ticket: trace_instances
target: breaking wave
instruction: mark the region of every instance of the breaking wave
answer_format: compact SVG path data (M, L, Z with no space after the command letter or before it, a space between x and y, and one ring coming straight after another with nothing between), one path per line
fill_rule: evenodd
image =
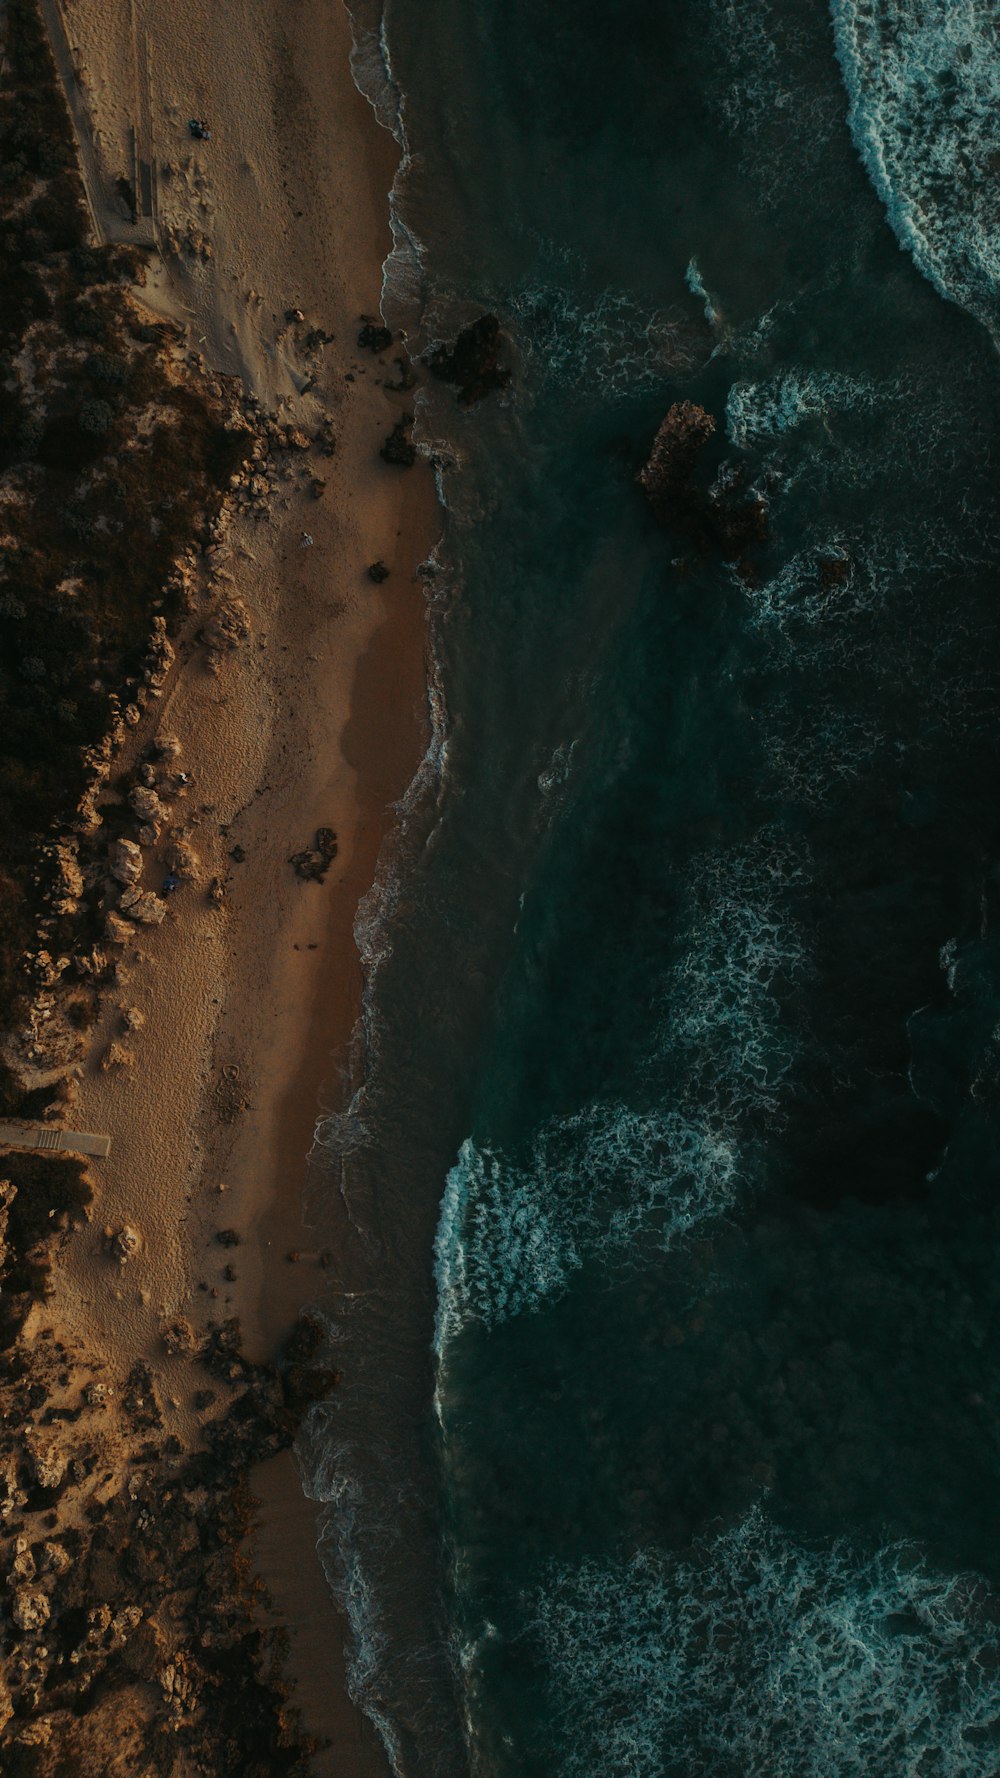
M781 1084L795 1056L795 1036L783 1021L779 999L780 987L803 975L809 967L808 951L788 907L789 892L808 881L807 862L783 836L766 828L752 842L725 853L707 854L694 864L689 890L686 930L680 956L660 995L659 1054L673 1053L684 1069L684 1101L709 1106L727 1128L734 1118L777 1111Z
M849 100L848 117L853 139L900 243L937 290L983 320L995 334L1000 316L1000 192L996 162L1000 149L1000 21L993 0L867 0L831 0L835 41Z
M672 1113L642 1113L621 1105L598 1104L544 1126L523 1163L467 1140L448 1178L437 1239L438 1312L435 1345L440 1358L449 1339L471 1318L489 1327L536 1308L564 1291L573 1272L593 1257L606 1261L629 1252L645 1235L668 1247L704 1220L722 1214L734 1199L738 1172L737 1153L730 1135Z
M531 1603L531 1632L538 1638L563 1752L553 1768L567 1778L738 1778L996 1778L1000 1730L995 1676L1000 1655L997 1601L977 1577L938 1575L905 1546L889 1546L862 1560L842 1541L818 1550L794 1543L757 1507L724 1534L700 1542L686 1561L643 1550L624 1566L591 1562L558 1571Z
M679 308L664 308L650 312L626 292L607 290L587 306L575 299L565 286L554 283L498 294L497 301L514 326L520 351L533 368L533 381L585 388L591 398L595 388L607 399L634 399L636 395L661 386L665 377L689 371L710 355L711 345L704 330Z
M826 423L836 412L874 412L883 405L885 394L875 384L841 373L791 369L764 381L737 380L731 387L726 404L726 425L728 437L733 445L746 449L782 436L807 419L818 418Z

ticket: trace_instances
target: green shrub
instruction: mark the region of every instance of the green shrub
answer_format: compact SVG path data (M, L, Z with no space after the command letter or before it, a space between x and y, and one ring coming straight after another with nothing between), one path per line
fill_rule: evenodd
M101 435L109 431L113 418L113 411L109 403L99 398L89 398L83 402L79 411L78 422L82 430L93 435Z

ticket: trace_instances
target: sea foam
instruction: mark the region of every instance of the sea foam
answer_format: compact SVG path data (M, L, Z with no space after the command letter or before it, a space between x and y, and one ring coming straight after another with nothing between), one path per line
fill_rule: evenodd
M704 1539L685 1560L648 1550L620 1563L590 1562L556 1570L528 1604L530 1627L540 1646L560 1751L549 1768L567 1778L727 1778L959 1778L995 1778L1000 1727L994 1678L1000 1653L996 1600L976 1577L936 1574L909 1549L895 1544L860 1557L843 1541L813 1549L792 1540L758 1507L722 1534Z
M849 121L853 139L900 243L939 291L982 319L996 335L1000 314L1000 191L995 170L1000 143L1000 61L995 0L875 0L831 0L835 42L849 98Z
M440 1360L448 1343L470 1319L490 1327L538 1308L566 1289L573 1273L589 1260L619 1266L644 1235L667 1248L697 1225L724 1212L734 1200L738 1175L737 1154L728 1133L673 1112L641 1112L620 1104L595 1104L575 1115L550 1122L538 1133L527 1157L517 1161L497 1150L466 1141L447 1181L437 1239L438 1318L435 1344Z

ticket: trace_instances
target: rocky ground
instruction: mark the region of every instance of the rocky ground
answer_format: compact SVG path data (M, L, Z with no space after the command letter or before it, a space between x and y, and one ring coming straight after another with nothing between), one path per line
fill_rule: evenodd
M225 880L201 874L190 793L195 776L170 733L138 747L140 718L160 696L177 651L197 650L215 672L248 640L249 617L213 557L233 512L261 508L307 447L333 449L331 426L303 439L181 353L177 332L143 310L140 263L130 249L92 247L76 174L71 135L34 0L12 0L4 13L0 66L0 298L0 1001L2 1114L61 1122L73 1108L76 1072L98 1015L113 1000L121 1029L103 1059L109 1070L129 1067L129 1036L143 1016L129 1001L129 952L142 928L162 921L172 886L193 885L215 906L225 902ZM51 1309L61 1260L76 1228L94 1215L95 1180L68 1155L0 1155L0 1767L6 1778L267 1775L307 1770L309 1747L286 1713L280 1639L259 1627L256 1586L241 1547L253 1510L246 1479L251 1464L291 1443L300 1413L336 1380L314 1364L319 1330L302 1319L275 1365L247 1361L236 1321L164 1324L158 1362L139 1357L116 1372L79 1337L62 1334ZM106 1265L127 1272L143 1236L125 1223L105 1230ZM185 1396L198 1431L186 1446L163 1426L162 1403Z

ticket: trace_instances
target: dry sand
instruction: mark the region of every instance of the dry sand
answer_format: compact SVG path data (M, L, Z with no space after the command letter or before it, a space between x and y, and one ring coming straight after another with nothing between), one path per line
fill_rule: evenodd
M241 378L266 408L310 433L328 412L337 435L336 455L289 454L265 509L237 519L224 546L203 568L196 598L196 613L160 702L146 713L137 745L160 729L178 736L194 780L179 810L201 861L201 882L173 896L164 924L140 933L123 1001L145 1015L126 1039L133 1063L102 1071L100 1057L119 1033L117 1008L110 1007L87 1065L76 1122L113 1138L94 1224L72 1243L55 1304L119 1370L148 1355L164 1381L169 1428L188 1442L199 1437L182 1365L163 1359L163 1318L240 1315L252 1357L272 1351L325 1275L319 1270L320 1233L300 1228L300 1191L321 1102L330 1104L345 1065L362 984L351 928L359 898L371 883L394 804L411 778L425 744L424 601L416 570L440 528L429 471L383 465L377 452L402 400L381 387L394 371L355 347L359 315L377 311L382 260L389 247L387 196L397 153L350 80L348 22L338 0L68 0L60 16L96 145L92 196L99 224L117 239L129 235L114 199L114 179L130 169L132 129L156 168L161 258L153 264L146 300L187 323L189 344L212 370ZM319 1767L355 1778L386 1769L378 1744L337 1687L341 1632L314 1551L313 1508L303 1500L290 1457L275 1460L261 1477L263 1517L256 1545L276 1609L289 1622L295 1676L306 1728L334 1739ZM250 609L251 640L212 675L195 640L198 599L236 592ZM326 882L300 883L287 861L325 825L340 842ZM101 1227L134 1223L144 1238L140 1256L124 1272L109 1266L101 1248ZM218 909L205 896L212 875L229 878L226 903ZM189 116L206 117L213 132L209 143L191 140ZM302 349L309 328L336 337L318 353ZM380 557L392 571L379 587L367 578L367 564ZM214 1241L220 1227L234 1228L241 1245L227 1252ZM163 867L151 859L148 886L158 888ZM292 1265L284 1257L292 1247L314 1256ZM309 492L309 477L326 479L318 501ZM287 324L285 312L301 308L305 322Z

